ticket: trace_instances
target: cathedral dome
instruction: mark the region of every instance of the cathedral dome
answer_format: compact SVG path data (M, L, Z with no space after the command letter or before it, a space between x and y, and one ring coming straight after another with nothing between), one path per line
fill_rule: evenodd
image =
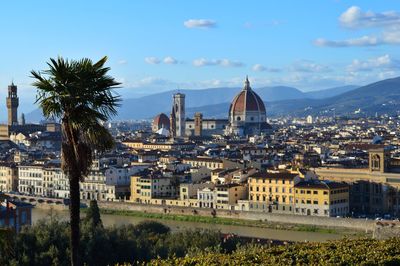
M153 120L153 122L152 126L153 132L155 132L162 128L164 128L168 130L170 129L170 121L167 115L163 113L159 113Z
M257 112L264 113L264 115L266 111L265 106L263 102L259 96L251 89L249 81L247 77L246 79L243 90L234 98L231 104L229 113L232 116L236 114L242 114L248 112Z

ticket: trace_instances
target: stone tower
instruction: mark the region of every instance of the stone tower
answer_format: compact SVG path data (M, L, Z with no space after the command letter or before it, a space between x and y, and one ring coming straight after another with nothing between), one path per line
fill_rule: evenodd
M8 125L17 125L18 123L18 113L19 99L17 95L17 86L13 85L15 84L13 82L12 84L8 86L8 97L6 98L8 113Z
M194 135L197 136L202 136L202 121L203 117L202 113L195 113L194 120L195 127L194 131Z
M185 95L181 93L177 93L173 95L173 106L171 116L172 123L171 125L172 129L173 137L184 137L185 135Z

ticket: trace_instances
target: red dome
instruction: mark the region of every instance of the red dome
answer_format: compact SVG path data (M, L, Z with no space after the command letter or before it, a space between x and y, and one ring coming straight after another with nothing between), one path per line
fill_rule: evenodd
M230 107L230 114L231 112L238 113L242 113L246 111L255 111L264 112L266 111L265 106L263 102L259 96L251 89L248 79L246 79L245 85L242 91L234 98Z
M155 117L153 121L153 127L159 129L163 127L167 129L171 128L170 127L170 121L167 115L163 113L161 113Z

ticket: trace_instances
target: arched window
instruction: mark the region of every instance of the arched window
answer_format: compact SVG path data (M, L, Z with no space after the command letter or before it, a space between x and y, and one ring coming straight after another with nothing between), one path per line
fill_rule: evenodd
M372 164L371 167L373 170L380 170L380 156L376 154L372 156L371 163Z
M239 121L241 121L241 117L239 116L237 116L236 120Z

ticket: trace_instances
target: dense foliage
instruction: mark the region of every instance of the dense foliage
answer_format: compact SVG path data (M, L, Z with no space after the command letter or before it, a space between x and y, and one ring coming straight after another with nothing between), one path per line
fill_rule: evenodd
M193 230L177 232L171 232L168 226L152 221L148 221L133 225L105 228L99 222L98 226L93 226L93 220L88 217L81 222L80 258L87 265L113 265L119 263L132 263L148 261L158 258L181 257L187 254L194 254L204 250L217 250L221 249L229 251L237 246L235 240L229 243L223 242L220 232ZM26 227L17 235L4 229L0 234L0 265L70 265L69 228L67 223L51 217L46 221L41 221L31 227Z
M81 220L82 233L80 239L80 257L85 265L109 265L146 263L150 265L360 265L400 265L400 238L394 238L387 240L376 240L367 238L359 239L347 239L322 243L301 243L275 246L246 243L245 239L240 240L236 237L223 237L219 232L203 230L192 230L176 232L171 232L170 228L158 222L150 220L134 225L107 228L103 227L97 203L92 201L85 218ZM31 227L25 227L18 235L11 230L0 230L0 265L70 265L69 228L67 223L50 214L48 219L40 221Z
M271 246L249 245L240 247L231 254L225 254L217 252L203 252L194 256L181 258L171 258L166 260L160 259L151 261L150 265L235 265L400 265L400 238L393 238L388 240L359 239L355 240L345 239L337 241L332 241L324 243L301 243L284 246Z

